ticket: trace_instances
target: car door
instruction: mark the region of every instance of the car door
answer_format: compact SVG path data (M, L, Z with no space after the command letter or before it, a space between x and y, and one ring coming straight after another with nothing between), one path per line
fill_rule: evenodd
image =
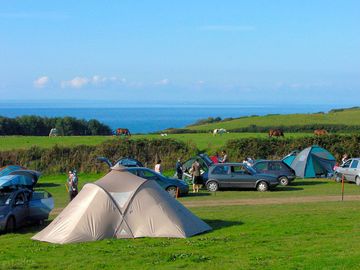
M349 168L350 170L350 166L353 160L351 159L347 161L341 166L341 170L340 171L343 176L344 176L347 181L351 181L350 173Z
M209 180L217 180L219 187L229 187L231 182L229 172L229 166L225 165L218 165L213 168L209 177Z
M27 219L29 215L29 204L27 198L22 190L15 195L12 206L12 211L16 221L16 226L20 226L26 223Z
M355 179L357 175L357 169L359 162L359 160L355 160L354 158L351 163L349 168L348 169L348 181L352 181L355 182Z
M231 174L230 172L231 178L231 182L233 186L233 187L246 188L251 188L255 186L256 180L254 177L247 169L244 165L232 165L231 168Z
M286 172L284 167L281 162L277 162L277 161L275 162L270 162L268 166L269 170L268 168L267 174L273 175L275 176L286 175Z

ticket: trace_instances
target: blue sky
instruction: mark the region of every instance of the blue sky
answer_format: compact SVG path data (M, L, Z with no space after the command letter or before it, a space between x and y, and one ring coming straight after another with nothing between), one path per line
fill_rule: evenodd
M276 104L284 102L299 104L321 104L356 105L360 95L360 1L225 1L149 1L23 1L0 1L0 94L2 100L59 100L76 99L92 101L109 100L114 102L147 103L174 103L199 102L223 104Z

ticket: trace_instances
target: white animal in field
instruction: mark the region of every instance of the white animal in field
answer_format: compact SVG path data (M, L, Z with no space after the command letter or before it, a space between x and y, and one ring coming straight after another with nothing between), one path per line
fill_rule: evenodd
M214 129L213 131L213 135L215 136L216 135L221 135L225 133L227 133L226 129L222 128L218 129Z
M50 130L49 137L58 136L58 130L55 128L53 128Z
M166 133L159 134L163 137L168 136L168 134L167 133Z

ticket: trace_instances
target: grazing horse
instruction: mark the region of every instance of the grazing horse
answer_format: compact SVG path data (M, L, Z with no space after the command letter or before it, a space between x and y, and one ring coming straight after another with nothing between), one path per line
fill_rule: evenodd
M116 131L116 135L122 136L121 135L127 136L131 136L131 134L129 130L130 129L124 128L117 128Z
M284 137L284 134L282 130L278 129L272 129L270 130L269 131L269 137Z
M219 134L220 135L221 135L227 132L226 129L222 128L218 129L214 129L213 131L213 134L214 136Z
M314 135L319 136L327 135L329 133L324 129L317 129L315 130L314 131Z

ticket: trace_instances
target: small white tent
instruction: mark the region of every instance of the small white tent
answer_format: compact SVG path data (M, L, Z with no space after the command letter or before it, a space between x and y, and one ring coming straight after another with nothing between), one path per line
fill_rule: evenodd
M93 241L108 238L166 237L185 238L211 230L211 227L197 217L160 187L156 182L138 177L128 172L122 167L116 166L106 175L94 183L86 184L74 200L44 229L31 239L61 244L66 243Z

